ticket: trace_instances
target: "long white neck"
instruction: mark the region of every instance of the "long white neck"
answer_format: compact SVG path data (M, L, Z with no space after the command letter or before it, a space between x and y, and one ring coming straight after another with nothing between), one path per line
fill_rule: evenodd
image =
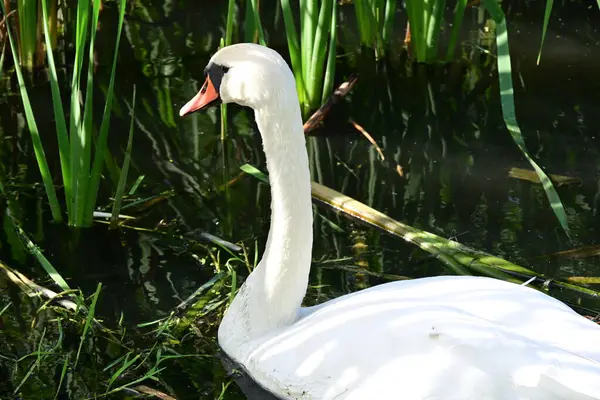
M236 352L240 346L294 322L307 289L312 247L312 216L310 175L305 141L299 107L295 90L290 93L280 93L277 104L270 104L255 111L256 122L261 133L266 158L272 197L271 206L271 224L263 257L256 269L252 272L228 309L219 329L219 344L230 356L237 358Z

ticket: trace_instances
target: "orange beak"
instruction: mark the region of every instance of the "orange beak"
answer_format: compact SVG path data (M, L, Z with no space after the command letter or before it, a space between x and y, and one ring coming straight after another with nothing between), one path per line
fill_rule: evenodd
M186 104L180 109L179 115L182 116L186 115L195 111L197 111L207 107L212 103L219 99L219 94L215 88L211 80L209 75L208 75L201 89L196 96L195 96Z

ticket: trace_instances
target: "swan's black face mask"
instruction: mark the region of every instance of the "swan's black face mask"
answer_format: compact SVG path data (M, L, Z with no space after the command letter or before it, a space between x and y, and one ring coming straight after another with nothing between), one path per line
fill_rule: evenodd
M220 88L223 77L229 68L211 62L207 66L204 71L206 79L202 87L196 96L180 109L180 117L209 107L221 103L220 92Z

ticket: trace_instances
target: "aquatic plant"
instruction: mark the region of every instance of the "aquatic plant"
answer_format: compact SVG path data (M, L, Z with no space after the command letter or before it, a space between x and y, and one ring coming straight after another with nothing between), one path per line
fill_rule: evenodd
M563 205L554 185L548 176L530 155L526 147L516 115L514 100L514 91L512 83L512 73L508 34L506 26L506 18L503 11L495 0L486 0L486 4L497 25L496 37L497 51L498 55L497 60L499 84L503 118L507 129L516 145L535 171L542 185L552 209L565 233L569 236L569 228L568 219Z
M390 44L395 16L397 2L394 0L355 0L354 4L360 38L363 45L372 47L375 51L376 58L383 57L386 47Z
M62 178L64 187L69 225L80 227L91 224L105 158L112 106L116 64L125 10L126 0L120 0L119 18L117 36L105 106L98 136L93 140L94 129L92 116L94 80L93 66L94 62L95 41L101 2L81 1L77 2L77 14L75 38L75 54L73 74L70 89L70 117L68 130L53 54L48 16L47 0L41 0L42 11L54 115L56 123ZM32 136L36 156L55 222L62 220L60 209L33 112L20 68L16 62L15 66L28 126ZM13 58L17 60L17 54L13 38L8 29ZM86 48L88 52L88 71L83 70L84 59ZM85 92L85 99L81 99L81 92ZM86 85L81 84L86 75Z
M19 47L18 48L19 57L15 59L19 62L21 67L31 70L37 66L43 65L44 61L44 46L41 27L43 17L39 9L40 6L38 0L17 0L18 31L17 31ZM57 42L57 22L58 0L49 0L50 11L46 17L46 21L50 27L48 35L50 36L50 43L53 49ZM10 2L5 2L6 7L10 7Z
M296 86L304 117L307 117L310 111L318 108L329 96L333 88L333 83L335 68L337 29L337 0L300 0L300 35L298 35L294 21L290 0L281 0L282 11L293 73L296 81Z

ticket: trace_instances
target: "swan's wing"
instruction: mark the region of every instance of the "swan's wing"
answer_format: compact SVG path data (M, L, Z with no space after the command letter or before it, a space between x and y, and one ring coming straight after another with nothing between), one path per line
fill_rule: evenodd
M503 393L503 398L591 400L600 398L600 363L564 350L552 345L540 343L485 321L479 321L468 318L437 321L438 330L435 334L441 347L450 351L455 358L457 366L466 371L476 371L485 374L497 394ZM447 386L453 384L446 381Z
M600 399L600 364L547 344L540 344L486 320L449 307L427 306L403 308L396 304L381 304L351 310L347 315L333 309L331 314L324 310L308 317L284 333L267 340L250 355L249 372L269 389L287 398L302 399L350 399L457 400L556 400L560 399L577 400Z

